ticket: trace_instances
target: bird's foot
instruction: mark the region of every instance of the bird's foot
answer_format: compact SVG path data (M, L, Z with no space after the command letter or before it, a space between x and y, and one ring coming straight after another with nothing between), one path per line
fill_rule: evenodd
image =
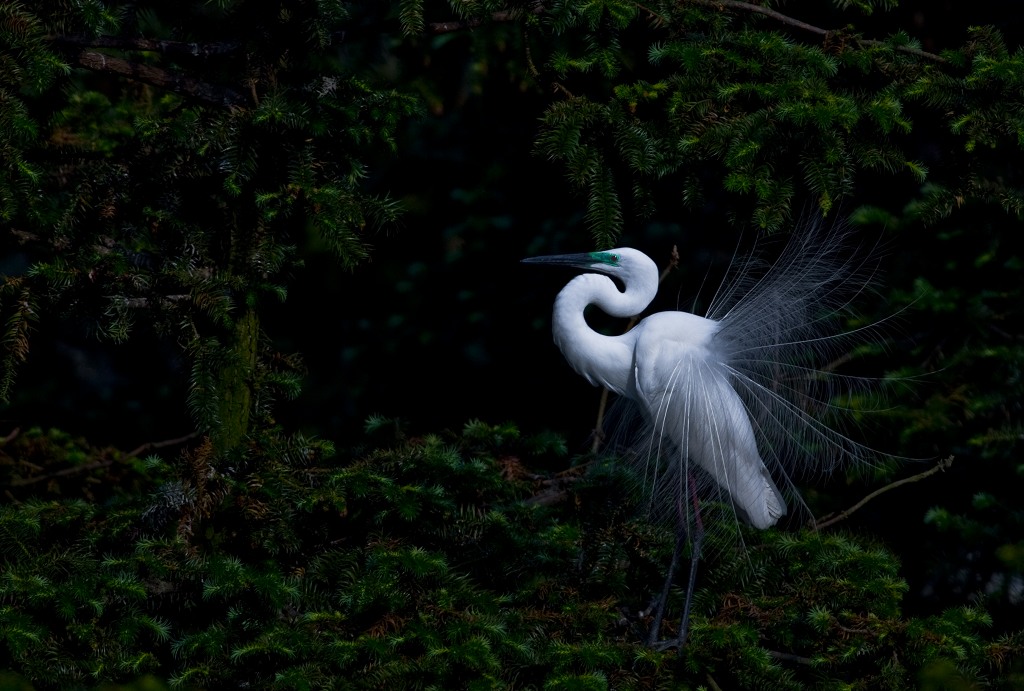
M682 646L678 638L671 639L667 639L656 641L649 641L648 645L657 652L662 652L673 648L677 648L680 655L681 655L684 643Z
M688 617L682 622L677 636L670 638L661 638L661 631L662 619L659 616L652 624L647 640L647 645L654 651L661 652L676 648L680 657L687 643L688 635Z

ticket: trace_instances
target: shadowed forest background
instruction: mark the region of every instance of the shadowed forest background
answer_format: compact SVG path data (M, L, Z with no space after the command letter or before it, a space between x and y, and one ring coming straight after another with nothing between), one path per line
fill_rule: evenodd
M1011 4L992 2L559 2L555 3L216 2L0 3L0 63L2 410L4 513L0 520L0 666L39 688L92 688L104 684L186 688L727 688L1014 688L1021 683L1024 636L1024 465L1021 460L1024 83L1023 23ZM744 531L701 573L692 642L682 658L642 646L643 613L671 554L671 537L617 494L623 468L588 456L601 394L573 372L550 340L550 305L571 274L519 265L528 256L632 245L666 266L675 246L680 258L651 309L702 309L733 258L816 216L847 220L860 242L881 247L875 292L858 297L865 322L887 319L883 341L850 353L840 371L893 380L882 412L860 414L864 443L908 460L803 480L814 515L846 509L873 491L954 457L947 470L887 492L828 531ZM592 319L610 332L625 324Z

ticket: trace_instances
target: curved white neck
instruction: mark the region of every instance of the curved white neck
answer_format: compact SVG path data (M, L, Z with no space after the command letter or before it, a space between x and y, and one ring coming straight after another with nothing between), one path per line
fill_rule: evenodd
M633 385L633 354L636 338L634 331L619 336L605 336L591 329L584 317L584 309L592 303L613 317L630 317L639 313L649 305L654 296L651 291L635 287L622 293L611 279L604 275L589 273L575 277L558 295L555 301L553 315L553 332L554 340L572 367L592 384L601 385L619 394L628 395Z

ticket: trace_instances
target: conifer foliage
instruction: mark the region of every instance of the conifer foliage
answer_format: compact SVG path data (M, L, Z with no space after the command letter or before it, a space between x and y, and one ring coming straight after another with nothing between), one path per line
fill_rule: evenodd
M527 470L565 454L564 442L550 435L524 436L513 426L471 422L461 431L405 440L391 420L373 419L367 427L374 446L351 458L333 458L331 446L297 437L261 436L233 474L214 475L204 487L182 485L174 469L154 455L141 463L151 487L146 501L122 494L105 503L38 498L0 508L0 665L17 671L42 688L89 688L102 681L127 681L151 674L177 688L375 689L386 688L529 688L642 689L713 681L724 687L843 688L851 677L871 688L908 689L931 664L937 679L999 677L1024 644L1020 637L987 638L988 614L977 608L958 608L925 620L903 617L900 603L905 587L892 554L839 536L777 533L752 552L720 551L705 578L716 587L702 590L682 670L673 651L655 652L644 645L650 590L671 547L671 536L635 518L637 511L612 492L624 479L613 463L561 484L552 502L549 484ZM12 456L48 437L35 432L4 447Z
M810 202L828 216L866 175L884 174L902 182L925 182L929 171L911 137L915 112L930 123L943 122L971 150L980 142L1015 146L1024 130L1019 86L1021 53L1010 54L997 32L976 28L964 49L936 54L925 52L905 32L879 38L860 35L852 26L826 31L760 5L742 2L671 2L640 5L622 2L618 12L588 13L575 3L560 3L552 11L552 31L568 31L584 22L595 38L571 52L555 53L550 65L567 96L547 110L538 146L543 154L564 162L570 179L588 196L588 223L599 246L612 246L623 227L624 198L629 198L634 215L652 213L656 204L651 192L664 177L672 180L672 194L692 209L730 192L737 222L768 231L778 230L792 220L792 209ZM994 170L975 170L952 183L957 189L933 189L922 212L935 219L949 213L955 199L969 195L996 202L1017 215L1020 184L1007 185ZM619 35L646 24L646 40L628 52L619 47ZM598 75L610 86L598 99L592 87L576 94L576 85ZM894 3L864 2L857 9L868 12ZM998 100L983 102L975 97L978 88ZM794 37L823 35L821 42L800 41Z
M0 397L8 398L17 364L27 356L31 331L40 311L73 314L106 339L124 340L140 320L178 341L190 364L189 404L200 429L211 433L220 452L234 449L275 397L294 395L297 380L288 358L267 358L257 310L261 303L285 299L285 276L299 265L295 246L306 241L306 227L315 229L345 267L367 258L366 231L395 221L397 203L365 191L366 157L393 149L395 127L417 108L411 98L372 86L347 63L340 47L350 13L343 2L292 3L236 2L188 3L163 8L56 2L34 11L14 2L0 5L0 20L6 29L0 102L5 164L0 186L2 216L32 260L26 275L7 278L1 287L5 345Z

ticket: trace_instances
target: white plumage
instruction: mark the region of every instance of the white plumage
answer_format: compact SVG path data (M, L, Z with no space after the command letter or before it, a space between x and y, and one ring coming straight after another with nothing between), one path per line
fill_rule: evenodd
M658 284L658 268L645 254L630 248L619 248L608 252L537 259L594 269L621 279L626 289L623 293L608 276L587 273L574 278L556 297L553 319L554 340L574 369L594 385L601 385L638 403L649 421L676 455L693 461L719 485L754 526L765 529L786 512L785 503L758 452L751 424L740 398L731 385L728 364L715 339L722 326L720 322L684 312L662 312L649 316L624 335L607 337L594 331L585 323L584 310L591 303L614 317L628 317L640 313L655 297ZM664 483L680 473L655 470L663 479L652 484L652 497L664 492Z
M677 550L692 530L693 548L690 580L678 644L685 643L690 597L704 530L700 515L700 499L710 491L756 528L767 529L787 513L787 498L799 501L792 478L802 472L826 473L844 462L863 458L871 452L845 435L840 426L848 401L862 389L863 380L835 374L833 365L870 336L874 326L842 331L851 301L868 286L872 276L849 245L841 228L825 232L815 226L792 238L774 263L765 266L750 258L732 268L704 316L678 311L660 312L647 317L625 334L610 337L594 331L586 322L583 311L592 304L613 317L633 317L648 307L658 291L659 273L654 261L635 249L621 248L600 252L532 258L525 262L572 266L589 271L572 279L556 297L553 316L553 338L571 366L592 384L603 386L633 401L641 409L648 432L632 454L642 462L642 485L652 513L671 516L678 528ZM663 595L650 634L655 645L665 602Z
M756 528L770 528L786 513L786 503L778 483L798 502L792 476L803 471L828 472L842 463L864 457L866 449L839 430L836 412L845 410L842 398L862 390L860 380L835 374L833 363L870 334L871 326L844 333L841 322L853 298L867 287L872 274L857 262L842 230L821 231L816 226L794 237L773 264L761 267L751 258L732 268L705 316L679 311L656 312L622 336L605 336L590 329L583 311L592 304L612 316L631 317L643 311L657 295L658 268L645 254L629 248L590 253L531 258L525 262L574 266L591 271L572 278L555 300L552 328L554 339L572 368L589 381L630 399L640 408L648 431L632 454L642 463L643 490L651 513L672 515L678 527L677 552L664 590L667 595L682 542L692 530L693 544L689 586L677 646L685 643L690 601L703 532L697 486L710 487ZM655 646L665 605L665 594L657 605L649 641Z
M583 314L590 304L617 318L640 314L657 294L659 274L656 264L643 253L628 247L599 252L531 258L525 262L571 266L592 271L573 278L556 297L553 315L553 338L571 366L588 381L631 399L641 410L650 432L645 445L635 451L645 464L645 487L652 512L688 511L688 474L697 473L697 482L711 480L721 496L755 527L768 528L788 512L780 485L795 499L791 478L800 472L829 472L844 462L868 456L866 448L848 438L841 428L843 399L858 393L864 381L834 373L832 365L871 334L871 326L844 332L839 319L849 312L850 301L866 289L872 276L839 229L810 228L790 240L773 264L760 266L751 258L733 267L704 316L678 311L659 312L645 318L625 334L610 337L592 330Z

